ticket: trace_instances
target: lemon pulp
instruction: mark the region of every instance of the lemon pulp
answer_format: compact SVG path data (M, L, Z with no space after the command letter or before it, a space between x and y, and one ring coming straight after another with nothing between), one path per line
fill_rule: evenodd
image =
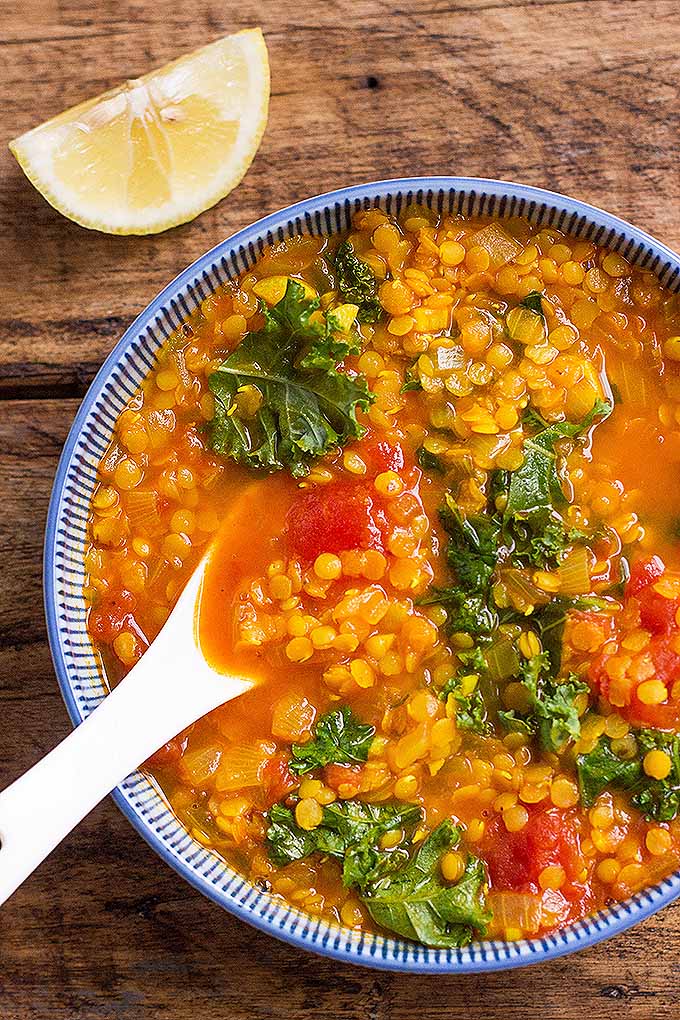
M11 142L9 147L33 184L58 211L84 226L110 233L131 234L154 233L190 220L225 196L241 181L258 148L267 120L269 93L269 65L265 41L259 28L224 37L163 67L68 110Z

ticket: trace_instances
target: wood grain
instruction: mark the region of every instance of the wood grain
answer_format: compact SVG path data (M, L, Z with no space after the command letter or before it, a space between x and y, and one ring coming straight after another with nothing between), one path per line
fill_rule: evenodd
M430 173L496 176L554 188L600 205L643 226L672 246L680 246L679 156L680 23L677 0L401 0L330 0L326 3L195 0L190 9L171 0L29 0L0 9L0 119L6 140L65 107L228 31L261 23L270 48L273 84L270 122L260 151L244 183L232 196L191 224L155 238L115 238L85 231L61 218L31 187L5 149L0 154L0 457L0 728L0 786L17 776L69 730L46 646L40 582L41 544L49 492L60 449L81 395L107 352L146 302L189 262L226 235L268 212L313 193L374 178ZM99 807L7 905L0 916L0 1017L4 1020L218 1020L317 1020L438 1020L443 1014L468 1020L581 1020L614 1020L622 1013L634 1020L677 1020L680 1016L679 907L673 907L612 942L562 961L516 973L441 979L380 974L303 955L223 914L163 867L108 801Z

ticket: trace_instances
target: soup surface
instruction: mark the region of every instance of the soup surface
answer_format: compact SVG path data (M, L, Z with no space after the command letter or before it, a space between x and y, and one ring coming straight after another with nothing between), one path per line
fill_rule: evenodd
M680 308L677 297L615 253L522 220L467 220L411 206L396 222L377 209L359 212L347 238L298 238L271 248L239 282L211 296L162 350L157 366L119 419L92 502L87 567L90 631L113 683L133 665L162 626L193 567L214 539L199 620L202 646L210 661L261 681L251 692L205 717L159 750L147 764L179 817L199 842L214 848L246 876L309 913L447 948L485 937L524 938L555 930L668 875L680 864L680 373Z

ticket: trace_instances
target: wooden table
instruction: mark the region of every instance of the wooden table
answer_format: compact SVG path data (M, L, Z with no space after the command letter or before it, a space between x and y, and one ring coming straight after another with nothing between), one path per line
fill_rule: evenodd
M187 6L172 0L28 0L1 5L0 22L2 138L9 139L64 108L236 28L262 24L270 49L273 85L270 122L260 151L244 183L232 196L193 223L154 238L120 238L88 232L62 218L32 189L6 150L0 153L0 541L3 574L0 589L0 787L30 765L69 730L46 644L41 594L41 548L46 509L57 458L80 399L102 360L134 316L169 279L214 243L258 217L303 197L354 182L408 174L455 173L516 179L570 193L639 223L673 247L680 247L680 21L674 0L445 0L273 2L198 0ZM313 1020L438 1020L442 1015L473 1020L555 1020L680 1018L680 906L672 907L623 936L577 956L520 972L484 976L433 978L380 974L304 955L251 929L207 902L163 866L109 801L101 805L3 909L0 919L0 1015L3 1020L214 1020Z

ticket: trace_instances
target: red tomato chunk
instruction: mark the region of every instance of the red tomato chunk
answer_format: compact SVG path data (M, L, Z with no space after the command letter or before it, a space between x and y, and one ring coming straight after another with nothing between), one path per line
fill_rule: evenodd
M352 549L372 549L383 550L388 526L387 517L381 500L372 488L364 483L347 483L343 482L324 486L301 497L290 509L287 519L287 533L289 549L310 562L323 552L337 553Z

